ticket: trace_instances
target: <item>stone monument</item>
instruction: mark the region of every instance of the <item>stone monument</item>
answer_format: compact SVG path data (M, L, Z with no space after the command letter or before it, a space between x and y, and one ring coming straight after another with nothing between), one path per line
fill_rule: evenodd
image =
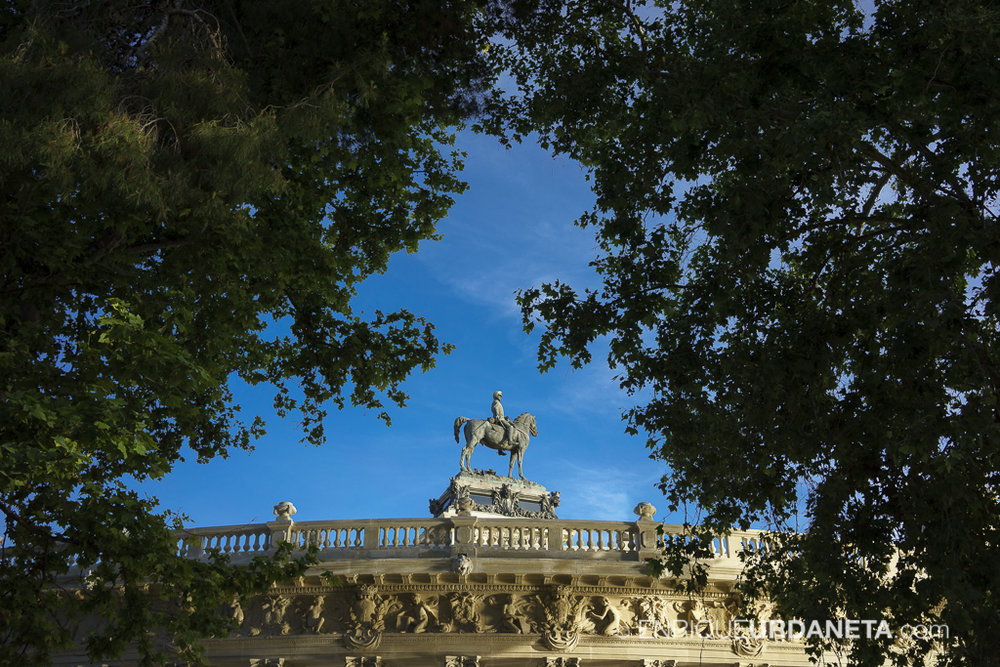
M495 392L489 420L456 419L455 433L466 432L461 468L440 497L431 501L432 518L295 519L305 513L286 500L273 505L274 521L177 530L178 556L208 563L219 554L236 566L275 556L280 545L290 545L296 557L314 549L316 562L299 578L276 582L265 592L218 600L217 615L229 622L229 629L203 641L206 660L220 667L603 667L806 667L811 664L800 639L788 634L762 636L748 629L737 591L745 555L766 548L765 535L757 531L731 531L713 538L704 564L707 581L696 591L674 577L659 577L648 568L648 561L661 559L665 543L692 539L691 527L658 523L652 503L639 502L633 520L560 519L555 514L560 495L520 476L473 469L468 457L479 443L521 462L529 437L539 434L531 414L508 421L501 406L502 392ZM53 656L52 664L63 667L91 664L84 644L95 619L80 619L76 644ZM87 591L90 570L75 568L59 582L67 590ZM772 621L772 607L752 608L753 629ZM114 666L141 664L138 647L128 647ZM173 664L186 664L165 645Z
M448 487L438 498L429 500L430 513L437 518L460 515L497 516L555 519L560 496L559 492L550 492L542 485L525 478L523 474L523 456L532 436L538 436L535 417L526 412L511 420L506 417L502 404L502 390L493 392L492 416L487 419L456 418L454 424L454 436L457 444L463 444L460 435L464 435L465 443L460 454L460 473L452 478ZM492 469L472 469L470 459L475 447L480 444L495 450L500 456L510 455L509 469L506 477L499 475ZM512 476L515 461L518 467L518 479Z

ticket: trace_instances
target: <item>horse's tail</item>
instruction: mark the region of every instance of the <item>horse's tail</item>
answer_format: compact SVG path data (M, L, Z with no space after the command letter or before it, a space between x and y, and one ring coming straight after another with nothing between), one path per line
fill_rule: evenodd
M454 423L454 435L456 443L460 444L459 434L461 426L466 422L471 420L469 418L463 417L459 416L461 417L457 417Z

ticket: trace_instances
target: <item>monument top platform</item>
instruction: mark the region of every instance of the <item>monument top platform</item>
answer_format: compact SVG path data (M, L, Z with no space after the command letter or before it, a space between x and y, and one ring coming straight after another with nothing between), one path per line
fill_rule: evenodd
M550 492L542 485L532 481L499 475L489 470L463 471L451 478L449 486L438 498L428 501L431 515L440 518L460 515L483 516L497 516L548 519L556 519L555 509L559 504L560 492Z

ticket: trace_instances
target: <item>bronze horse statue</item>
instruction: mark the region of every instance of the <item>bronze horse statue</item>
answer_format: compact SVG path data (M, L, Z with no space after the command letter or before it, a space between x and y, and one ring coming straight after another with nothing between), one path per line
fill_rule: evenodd
M528 413L523 413L513 420L509 441L502 444L505 429L501 425L493 424L486 420L457 417L454 423L454 432L456 443L460 443L459 433L463 423L466 443L461 451L460 464L461 470L471 472L470 456L478 443L493 449L510 453L510 462L508 477L512 476L513 467L516 459L520 479L525 479L522 468L524 451L529 443L529 436L538 436L535 417Z

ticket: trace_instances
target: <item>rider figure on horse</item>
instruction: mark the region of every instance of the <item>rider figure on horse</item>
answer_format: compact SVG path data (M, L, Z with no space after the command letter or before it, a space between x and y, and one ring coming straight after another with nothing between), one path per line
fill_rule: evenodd
M503 407L501 403L502 395L502 391L498 390L493 393L493 401L491 407L492 417L488 420L489 422L503 427L504 431L503 438L498 446L503 446L511 443L511 430L513 423L505 416ZM498 449L498 454L502 456L506 454L503 449Z

